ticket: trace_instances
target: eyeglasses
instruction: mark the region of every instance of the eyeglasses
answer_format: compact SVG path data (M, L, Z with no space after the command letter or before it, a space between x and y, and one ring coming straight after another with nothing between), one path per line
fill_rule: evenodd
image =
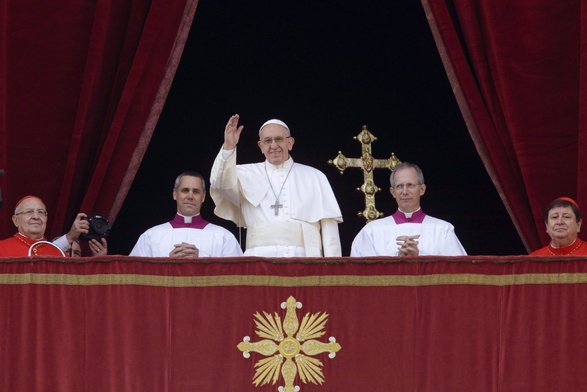
M416 186L422 185L420 184L406 183L408 184L399 184L394 186L393 189L397 191L400 191L404 189L405 188L409 190L413 190L417 187Z
M15 214L16 215L23 215L28 217L32 217L35 213L39 215L41 217L47 217L48 213L46 210L40 209L36 210L32 209L29 209L25 210Z
M290 138L292 136L282 137L284 136L279 136L277 137L272 138L268 137L261 140L261 142L265 145L269 146L270 145L275 141L275 143L279 144L283 143L286 139Z

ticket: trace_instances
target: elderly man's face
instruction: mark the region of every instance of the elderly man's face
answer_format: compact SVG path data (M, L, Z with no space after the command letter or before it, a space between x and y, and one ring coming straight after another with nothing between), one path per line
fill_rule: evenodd
M12 218L14 224L20 233L29 238L37 240L42 238L46 229L47 217L47 212L45 206L40 199L34 198L28 198L19 205Z
M260 135L260 140L258 141L258 145L268 162L277 166L285 162L289 157L289 151L291 151L294 143L294 138L290 136L288 129L278 124L269 124L262 128Z
M546 230L551 238L554 245L558 247L570 245L576 239L581 227L582 221L577 222L575 214L570 206L559 206L551 209L548 214L548 218L546 224Z
M403 168L398 171L394 172L394 177L395 189L390 187L390 192L397 202L399 209L405 213L415 212L420 206L420 199L422 195L424 195L426 188L426 184L419 184L416 169L409 167L407 168Z

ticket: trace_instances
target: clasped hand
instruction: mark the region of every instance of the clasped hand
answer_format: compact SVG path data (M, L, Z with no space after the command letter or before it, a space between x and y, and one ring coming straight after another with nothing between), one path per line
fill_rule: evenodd
M195 258L199 257L199 250L195 245L183 242L180 244L175 244L173 250L169 253L169 257L182 258L182 257L189 258Z
M398 247L398 256L418 256L419 254L418 243L417 239L421 236L419 235L414 235L412 236L398 236L396 239Z

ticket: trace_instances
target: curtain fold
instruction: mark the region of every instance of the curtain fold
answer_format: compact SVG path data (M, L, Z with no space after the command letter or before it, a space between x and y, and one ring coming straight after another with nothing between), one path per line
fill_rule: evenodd
M475 145L528 251L541 247L550 240L544 230L543 211L549 202L560 196L574 197L582 205L587 205L584 156L587 151L582 130L586 123L584 103L585 99L585 70L584 52L586 33L583 21L586 10L579 0L557 3L542 0L530 3L522 1L497 3L486 0L459 2L448 0L421 0L458 102Z
M46 235L49 239L67 231L78 212L97 213L114 221L149 142L173 79L198 2L194 0L171 1L167 0L104 0L93 3L21 1L7 0L0 9L0 51L0 80L5 81L0 92L0 142L0 167L6 170L6 176L1 179L5 198L0 235L5 238L15 230L9 220L17 200L27 194L39 195L45 202L50 214Z

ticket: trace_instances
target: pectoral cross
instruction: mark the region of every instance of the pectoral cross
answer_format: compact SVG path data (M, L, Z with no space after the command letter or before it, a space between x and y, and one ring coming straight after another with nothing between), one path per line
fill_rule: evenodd
M279 208L283 208L283 205L279 203L279 200L276 200L275 204L270 206L272 208L275 210L275 216L278 216L279 214Z
M357 214L363 217L369 222L383 216L382 212L376 210L374 194L381 189L375 185L373 178L373 169L386 168L392 171L401 161L392 153L389 159L375 159L371 154L371 143L378 139L373 134L369 132L366 125L363 125L362 130L358 135L353 137L361 143L362 147L362 153L361 158L348 158L339 151L338 156L334 159L327 162L333 165L339 170L342 176L345 169L349 167L361 168L363 171L364 182L361 187L355 189L362 191L365 195L365 209Z

